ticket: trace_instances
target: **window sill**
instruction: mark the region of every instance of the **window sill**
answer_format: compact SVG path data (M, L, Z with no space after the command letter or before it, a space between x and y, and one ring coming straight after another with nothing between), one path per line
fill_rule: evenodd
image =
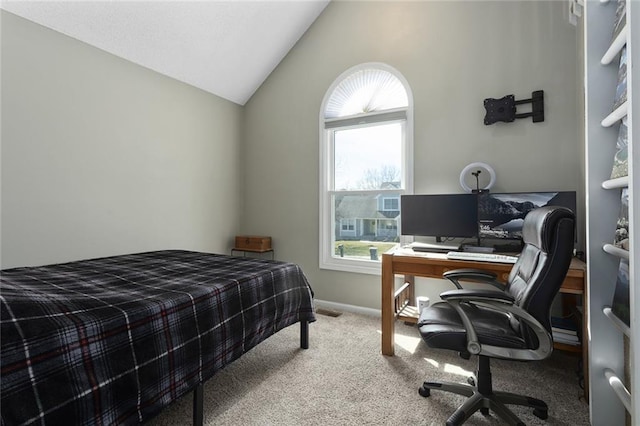
M356 260L341 258L333 258L320 260L319 269L356 273L375 275L381 276L381 260L376 261L370 260Z

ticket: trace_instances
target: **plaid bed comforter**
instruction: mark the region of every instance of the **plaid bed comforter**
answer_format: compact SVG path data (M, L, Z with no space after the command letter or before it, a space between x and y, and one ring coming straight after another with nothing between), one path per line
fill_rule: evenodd
M155 415L164 407L277 331L299 321L314 321L312 292L305 277L297 265L275 261L172 250L110 257L47 266L17 268L1 271L0 302L1 322L0 383L2 423L6 425L27 424L69 425L86 424L102 425L139 423Z

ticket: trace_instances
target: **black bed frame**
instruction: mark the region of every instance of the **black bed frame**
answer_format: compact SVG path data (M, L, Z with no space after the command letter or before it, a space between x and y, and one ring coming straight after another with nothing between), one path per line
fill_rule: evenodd
M194 389L193 394L193 426L203 426L203 383L199 383ZM303 349L308 349L309 347L308 321L300 321L300 347Z

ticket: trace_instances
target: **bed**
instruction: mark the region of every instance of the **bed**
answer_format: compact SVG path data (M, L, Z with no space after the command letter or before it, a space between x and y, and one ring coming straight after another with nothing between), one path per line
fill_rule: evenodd
M91 424L100 425L141 423L158 414L163 408L190 391L194 391L194 423L202 422L202 383L256 345L283 328L299 322L301 326L301 347L308 347L308 323L314 321L313 293L301 269L295 263L176 250L164 250L94 259L44 266L7 269L0 273L1 350L0 355L0 384L2 425L22 424Z

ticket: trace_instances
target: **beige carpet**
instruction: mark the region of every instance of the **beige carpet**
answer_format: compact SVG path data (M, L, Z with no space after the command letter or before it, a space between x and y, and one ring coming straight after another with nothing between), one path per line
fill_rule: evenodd
M278 333L256 347L212 378L204 385L205 425L443 425L448 417L465 399L434 390L429 398L419 397L417 390L425 379L465 382L469 372L475 370L475 358L467 361L450 352L430 349L420 340L417 328L398 323L396 327L396 357L385 357L380 352L380 319L374 317L346 313L336 318L318 314L318 321L310 325L310 350L299 349L299 326L295 325ZM588 425L588 409L576 379L577 357L555 351L550 359L540 362L524 363L501 361L492 361L494 389L523 393L546 401L549 406L549 417L546 422L535 417L528 408L512 407L514 412L528 425ZM192 419L192 398L191 393L166 409L149 423L153 426L190 424ZM477 412L466 424L471 425L502 424L492 413L488 418Z

